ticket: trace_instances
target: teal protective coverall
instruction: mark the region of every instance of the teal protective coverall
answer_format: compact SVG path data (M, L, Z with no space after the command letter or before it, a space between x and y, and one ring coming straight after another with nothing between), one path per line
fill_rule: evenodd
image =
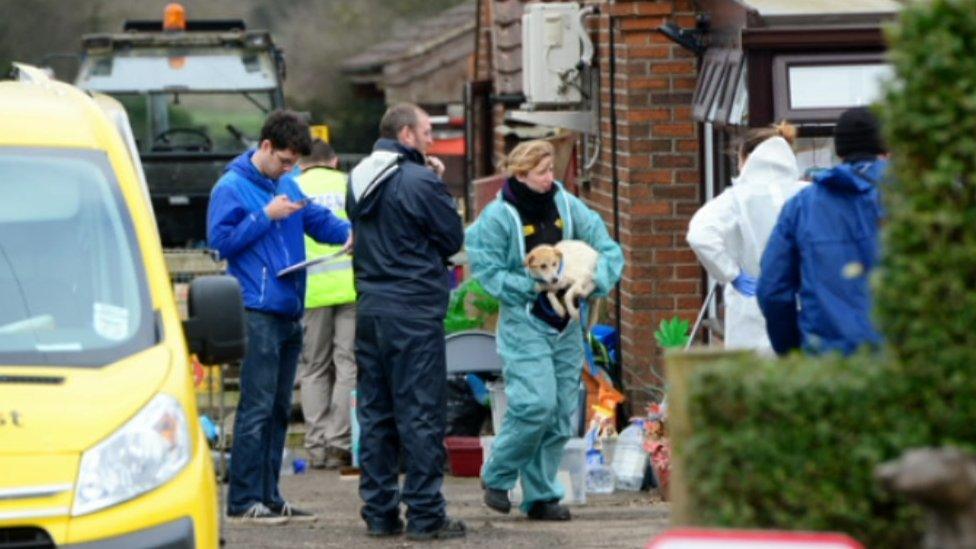
M483 481L488 488L510 490L521 475L523 495L522 511L527 512L535 502L561 500L565 491L555 479L565 444L571 436L571 418L578 405L578 394L584 357L583 336L579 322L573 320L561 333L529 312L536 297L535 281L524 268L525 246L522 221L516 208L499 197L487 206L466 234L466 247L473 276L501 303L497 334L498 351L503 360L508 405L501 430L497 435L489 459L484 468ZM584 240L600 254L595 279L595 296L607 296L622 275L623 256L619 245L611 239L600 216L556 182L558 189L554 197L563 223L563 239Z

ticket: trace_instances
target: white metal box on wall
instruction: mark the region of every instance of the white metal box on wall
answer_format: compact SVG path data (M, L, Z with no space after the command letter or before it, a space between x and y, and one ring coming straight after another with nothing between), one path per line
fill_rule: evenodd
M580 6L575 1L554 3L531 3L526 5L522 18L523 92L529 105L562 104L577 103L581 101L579 85L579 65L581 58L581 45L579 16Z

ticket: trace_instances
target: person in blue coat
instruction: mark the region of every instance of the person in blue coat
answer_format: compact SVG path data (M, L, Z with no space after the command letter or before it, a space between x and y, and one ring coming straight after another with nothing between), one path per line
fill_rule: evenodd
M555 479L566 441L571 437L571 415L576 411L584 357L583 334L579 322L556 316L537 282L524 267L525 254L538 244L554 244L564 239L583 240L600 254L595 274L596 296L607 296L621 277L624 262L620 246L610 238L602 218L553 179L554 150L550 142L528 141L513 148L506 161L506 171L510 174L497 200L490 203L467 232L466 248L473 276L482 284L486 291L500 301L497 343L503 366L508 407L482 475L485 505L504 514L512 508L507 494L520 476L523 490L522 510L533 520L570 520L570 511L559 504L565 490Z
M879 253L878 232L883 213L879 186L885 177L887 163L878 120L869 109L861 107L847 110L839 118L834 135L836 152L843 162L816 177L812 184L788 201L783 208L763 254L757 294L773 348L780 356L800 347L810 355L834 351L849 355L863 345L876 346L883 340L871 321L872 303L869 275L877 262Z
M370 536L393 536L405 530L399 509L401 497L407 508L407 538L417 540L457 538L466 535L465 523L447 516L441 491L445 454L444 441L446 426L446 361L444 320L447 310L451 277L447 259L459 251L463 242L463 225L453 200L440 178L444 165L424 153L432 143L431 121L426 112L411 103L390 106L380 122L380 136L372 153L351 171L346 208L356 234L353 267L358 297L355 352L357 363L357 415L360 427L360 495L364 503L361 513ZM398 457L402 452L406 477L400 490Z
M305 233L320 242L349 245L350 226L326 208L309 202L290 173L301 155L309 153L311 140L308 125L296 112L276 111L269 114L262 128L258 147L232 160L212 191L208 209L208 242L228 264L228 273L237 279L242 289L248 343L240 374L240 396L235 419L227 513L232 520L271 524L292 520L314 520L316 516L289 505L280 494L278 483L297 364L302 345L301 317L303 312L306 277L304 269L279 276L281 270L305 260Z

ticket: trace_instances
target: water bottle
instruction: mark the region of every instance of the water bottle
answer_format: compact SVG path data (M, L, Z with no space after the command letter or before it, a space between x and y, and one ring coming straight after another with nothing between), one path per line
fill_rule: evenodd
M632 423L620 433L617 441L612 464L612 469L616 479L616 489L628 491L639 491L643 481L647 456L643 446L644 438L644 430L643 421L638 420Z
M612 468L605 463L604 457L601 451L592 447L586 454L587 462L586 492L593 494L611 494L614 490L614 474Z
M294 472L293 467L294 456L290 450L286 447L283 451L280 472L280 476L292 475Z

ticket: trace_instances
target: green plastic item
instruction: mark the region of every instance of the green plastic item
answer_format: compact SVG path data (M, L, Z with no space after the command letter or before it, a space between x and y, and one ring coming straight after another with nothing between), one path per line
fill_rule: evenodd
M483 328L488 317L497 313L499 309L499 302L489 294L485 290L476 279L469 279L457 287L452 293L444 323L446 334L462 331ZM475 317L469 316L466 305L469 293L472 297L471 303L478 313Z
M690 337L690 323L686 320L676 317L661 321L659 329L654 334L655 338L660 346L665 349L678 348L684 348L687 344Z

